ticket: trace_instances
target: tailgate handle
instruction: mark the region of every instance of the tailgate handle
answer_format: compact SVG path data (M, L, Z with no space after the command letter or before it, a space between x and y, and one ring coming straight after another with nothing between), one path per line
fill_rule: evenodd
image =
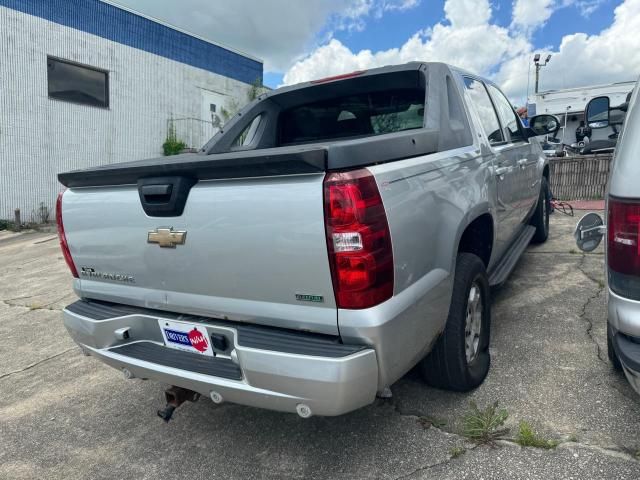
M171 177L163 177L143 178L138 180L138 191L141 203L144 210L147 215L153 217L176 217L182 215L191 189L198 182L194 178L183 176L173 176Z
M144 197L144 200L148 203L168 203L171 197L172 189L172 184L164 184L162 185L145 185L141 187L141 193Z

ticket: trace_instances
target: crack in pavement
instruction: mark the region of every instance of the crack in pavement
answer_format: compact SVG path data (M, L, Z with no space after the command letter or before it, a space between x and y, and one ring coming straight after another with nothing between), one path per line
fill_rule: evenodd
M567 448L576 447L588 449L613 457L621 458L629 461L640 462L640 458L628 453L629 449L621 445L611 446L605 446L572 440L558 440L561 442L553 449L546 450L542 449L543 452L551 452L557 448ZM450 429L446 429L439 426L432 422L429 426L424 428L434 429L445 435L456 437L464 443L465 452L483 446L483 444L476 443L460 433ZM388 402L393 406L393 410L399 415L403 417L411 417L419 420L422 418L431 419L431 417L418 410L403 410L397 395L394 393L390 400L382 400ZM427 470L434 467L448 463L456 457L451 456L446 460L442 461L419 468L407 474L395 478L394 480L398 480L406 478L420 471ZM534 447L524 447L517 442L514 438L510 438L505 436L495 441L495 445L510 446L516 446L522 448L536 448ZM554 436L561 439L562 435L556 432L552 432ZM598 358L608 364L608 361ZM590 336L596 345L595 340Z
M608 365L608 359L603 358L602 349L593 333L593 323L587 316L587 309L590 303L600 297L605 289L605 285L603 281L594 278L587 273L584 268L584 263L587 257L584 253L581 259L577 266L577 268L585 277L598 286L595 294L588 297L586 302L582 306L579 316L580 320L584 321L587 325L586 333L591 342L596 346L598 359L602 362Z
M482 445L473 443L467 438L453 431L449 431L437 426L432 421L429 427L422 427L426 429L434 429L443 434L449 436L453 436L463 441L465 444L464 448L465 452L477 448ZM448 458L444 460L419 467L407 473L394 478L394 480L402 480L413 476L419 473L448 463L457 458L450 454L449 454ZM394 411L402 417L412 417L419 421L422 418L430 418L418 411L403 411L394 394L388 401L393 407Z
M449 458L445 460L417 468L410 472L397 477L393 480L399 480L406 479L415 475L421 472L432 469L432 468L447 464L455 457L449 455Z
M9 307L25 308L29 311L38 310L42 310L57 311L62 312L62 309L58 308L50 308L50 306L63 299L73 294L72 292L66 294L62 297L56 299L46 304L39 306L32 306L13 303L9 303L13 300L27 299L37 297L40 295L38 294L32 296L18 297L4 300L0 300L0 304L1 303Z
M636 463L640 463L638 458L620 449L608 448L590 444L586 444L578 442L563 442L554 449L544 450L546 449L536 449L542 452L552 453L555 449L565 449L571 451L582 449L589 450L606 456ZM450 455L447 459L417 468L406 474L394 478L394 480L400 480L409 478L421 472L449 463L457 457ZM536 447L524 447L511 439L500 439L495 441L496 446L517 447L522 449L529 448L533 449ZM467 452L478 448L484 446L483 444L472 444L470 446L465 444L463 456ZM470 440L464 439L468 442Z
M10 376L24 372L40 365L52 359L56 358L78 348L75 346L67 349L61 352L59 352L43 359L26 366L20 369L16 370L0 375L0 380L4 379Z
M1 300L0 299L0 303L1 303L9 307L20 308L22 308L30 310L30 308L26 306L17 304L9 303L9 301Z

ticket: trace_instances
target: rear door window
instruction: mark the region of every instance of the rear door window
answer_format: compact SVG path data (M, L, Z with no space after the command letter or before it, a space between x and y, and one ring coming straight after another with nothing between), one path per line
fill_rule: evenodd
M504 143L505 141L495 109L486 88L482 82L470 77L463 77L465 86L471 100L480 118L481 123L489 140L490 144L495 145Z
M371 136L422 128L424 123L425 89L399 89L376 92L363 93L298 105L281 113L279 119L279 145L286 145L315 142L326 140Z

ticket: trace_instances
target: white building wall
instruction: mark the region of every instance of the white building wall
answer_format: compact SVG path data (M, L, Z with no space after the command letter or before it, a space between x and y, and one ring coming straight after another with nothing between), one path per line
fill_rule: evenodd
M24 221L37 221L37 208L42 201L51 212L50 219L54 220L55 199L61 187L56 178L58 173L102 164L134 160L162 155L162 145L167 135L167 120L171 117L197 119L186 122L176 121L178 133L185 140L192 138L195 147L201 147L213 132L212 128L198 119L210 122L211 118L202 118L211 98L217 96L227 102L235 98L240 105L247 101L248 84L235 80L4 7L0 8L0 218L13 218L14 209L20 207ZM61 101L48 98L47 77L47 54L109 71L109 108L105 109Z

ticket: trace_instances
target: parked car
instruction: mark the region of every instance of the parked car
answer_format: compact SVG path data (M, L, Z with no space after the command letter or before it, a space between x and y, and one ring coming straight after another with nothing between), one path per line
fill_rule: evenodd
M640 163L637 158L640 151L640 105L637 86L629 103L623 107L627 114L624 126L614 154L606 201L607 225L596 213L589 213L578 222L575 234L578 246L584 251L595 250L606 233L607 241L605 245L608 294L607 350L609 358L615 369L623 371L632 387L640 394L640 206ZM611 106L608 97L597 97L590 101L586 109L587 122L593 129L609 127Z
M503 283L530 242L545 242L549 231L549 167L536 136L551 133L559 123L552 115L532 117L531 128L524 128L505 95L492 82L442 63L411 63L323 79L264 93L239 113L199 152L59 174L59 181L68 188L58 199L57 217L62 248L80 300L64 308L64 325L83 351L124 372L125 378L151 378L175 386L167 392L168 407L158 413L168 421L175 407L202 394L218 403L226 401L309 416L342 414L369 404L417 363L431 386L463 392L477 387L488 373L491 311L490 286Z

